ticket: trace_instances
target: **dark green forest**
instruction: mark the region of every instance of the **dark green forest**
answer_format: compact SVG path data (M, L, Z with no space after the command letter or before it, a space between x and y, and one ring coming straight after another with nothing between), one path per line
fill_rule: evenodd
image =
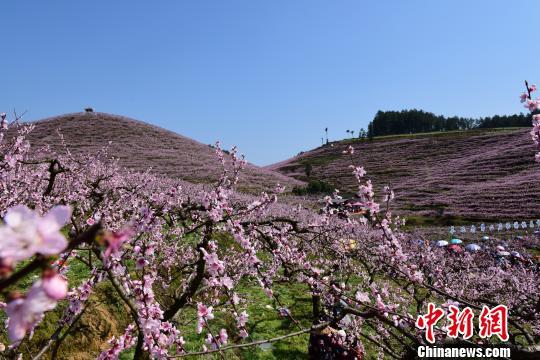
M459 117L446 117L421 110L411 109L413 110L391 111L378 111L373 120L369 123L367 132L361 130L359 134L361 136L371 137L377 136L441 131L464 130L478 128L513 127L526 127L531 126L531 115L522 113L513 115L498 115L476 119Z

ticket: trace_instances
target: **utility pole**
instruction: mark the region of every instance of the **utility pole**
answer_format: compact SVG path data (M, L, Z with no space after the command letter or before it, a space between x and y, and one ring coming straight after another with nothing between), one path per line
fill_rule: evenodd
M326 144L330 143L329 142L328 137L328 127L325 128L326 140Z

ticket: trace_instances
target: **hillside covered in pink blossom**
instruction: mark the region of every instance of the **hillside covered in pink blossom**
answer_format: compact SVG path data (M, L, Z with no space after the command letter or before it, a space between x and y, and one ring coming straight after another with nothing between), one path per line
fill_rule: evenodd
M109 155L119 159L120 165L133 170L144 172L151 168L152 173L173 179L177 178L194 183L213 183L218 180L220 173L220 165L213 148L209 146L167 130L146 123L121 116L95 112L88 113L75 113L62 115L35 122L35 128L28 137L35 150L48 143L55 151L63 151L58 130L61 132L71 152L94 154L107 145ZM248 164L246 169L241 173L239 189L248 192L255 192L272 189L278 184L285 185L288 190L297 185L302 185L299 181L276 172Z
M396 193L396 208L400 214L424 216L450 220L454 219L487 220L540 217L540 189L537 185L540 180L540 169L534 161L534 149L530 140L529 129L515 129L488 129L429 134L381 137L373 140L346 140L321 147L301 154L291 159L267 167L301 180L307 180L306 167L311 168L310 178L326 181L349 195L354 193L356 184L349 168L350 159L342 154L348 145L355 147L354 162L363 166L374 183L379 186L390 185Z

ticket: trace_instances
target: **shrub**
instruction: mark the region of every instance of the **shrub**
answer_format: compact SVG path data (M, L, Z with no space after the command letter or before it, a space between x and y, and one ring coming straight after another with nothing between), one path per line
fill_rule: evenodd
M320 180L310 180L305 187L294 187L292 191L295 195L299 195L324 194L329 194L333 192L335 188L330 184Z

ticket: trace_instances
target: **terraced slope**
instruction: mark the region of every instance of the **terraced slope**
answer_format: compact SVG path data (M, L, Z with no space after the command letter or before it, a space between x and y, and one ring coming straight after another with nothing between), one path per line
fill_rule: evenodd
M391 185L396 192L396 207L399 213L448 219L458 217L468 219L491 219L540 218L540 167L533 159L533 148L527 129L510 129L475 130L421 135L396 136L376 139L372 141L348 140L327 145L302 154L289 160L272 165L267 168L303 180L307 179L305 169L309 163L312 168L311 177L329 182L338 188L351 193L355 191L355 184L348 168L350 161L341 153L351 143L355 148L354 161L364 166L375 185Z
M220 174L220 166L213 149L209 146L167 130L139 121L120 116L96 112L92 113L72 113L35 122L36 127L29 137L34 149L46 144L51 144L54 150L61 150L57 129L60 129L72 153L94 153L105 146L109 146L109 154L119 159L123 166L138 171L145 171L152 167L152 172L171 178L177 178L196 183L209 183L217 180ZM273 171L249 164L240 179L239 189L250 192L274 188L277 182L290 188L302 182Z

